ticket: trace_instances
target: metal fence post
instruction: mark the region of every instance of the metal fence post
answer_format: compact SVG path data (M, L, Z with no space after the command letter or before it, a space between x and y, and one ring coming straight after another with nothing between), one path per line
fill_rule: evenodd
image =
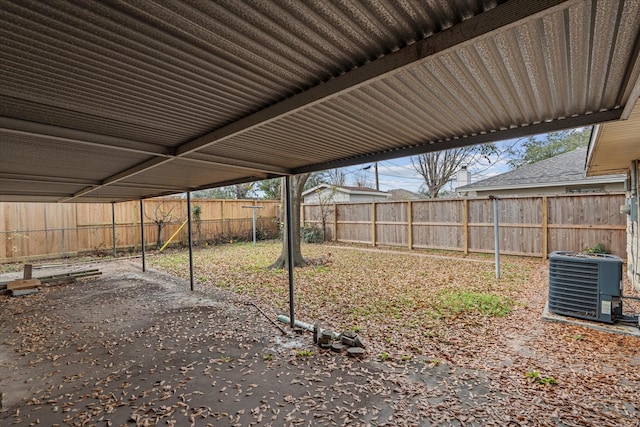
M63 227L61 230L61 245L62 257L65 257L65 230Z
M493 200L494 226L494 239L495 261L495 271L496 279L500 279L500 265L499 242L499 237L500 233L499 228L499 224L498 197L494 196L489 196L489 198Z

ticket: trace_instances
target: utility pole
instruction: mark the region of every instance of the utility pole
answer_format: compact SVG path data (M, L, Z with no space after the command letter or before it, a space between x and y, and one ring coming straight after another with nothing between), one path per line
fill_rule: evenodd
M375 162L374 169L375 167L375 179L376 191L380 191L379 184L378 164L378 163L379 162Z

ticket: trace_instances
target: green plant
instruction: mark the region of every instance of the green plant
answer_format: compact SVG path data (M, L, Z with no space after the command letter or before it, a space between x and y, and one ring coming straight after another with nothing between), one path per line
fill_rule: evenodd
M272 361L274 357L273 354L265 354L262 356L264 361Z
M401 358L402 361L407 361L411 360L411 356L409 355L402 355Z
M219 359L222 363L230 363L233 359L231 357L227 356L220 356Z
M299 357L309 357L313 356L313 351L310 349L301 349L296 351L296 356Z
M539 371L533 370L530 371L525 373L525 376L526 378L538 380L540 378L540 374Z
M313 226L304 226L300 228L301 237L304 243L322 243L322 233L319 227Z
M594 246L589 248L584 248L583 252L591 254L608 254L609 252L606 248L603 243L599 243Z
M533 382L538 382L539 384L546 385L557 385L558 383L556 379L550 376L541 376L540 372L535 370L531 370L531 371L525 373L525 377L529 379Z
M382 352L379 357L383 361L387 361L390 357L389 353L385 352Z

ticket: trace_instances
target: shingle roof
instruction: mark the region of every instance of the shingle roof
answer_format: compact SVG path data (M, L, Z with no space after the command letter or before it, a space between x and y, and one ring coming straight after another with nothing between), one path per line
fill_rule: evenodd
M621 182L626 179L626 175L609 175L587 178L584 167L587 149L584 147L547 159L521 167L515 170L504 173L467 185L459 187L456 191L460 192L486 190L493 190L505 188L519 188L542 187L568 184L575 185L592 183Z

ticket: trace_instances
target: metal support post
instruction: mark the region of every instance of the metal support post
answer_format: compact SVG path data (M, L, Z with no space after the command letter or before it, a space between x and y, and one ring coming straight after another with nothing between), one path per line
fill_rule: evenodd
M188 222L188 233L189 255L189 260L190 282L190 288L192 292L194 289L194 275L193 252L192 224L191 207L191 197L190 192L187 192L187 200Z
M289 296L290 302L289 306L290 310L290 325L293 330L295 324L294 311L294 273L293 234L292 219L291 192L291 175L285 175L285 193L286 215L286 229L287 255L286 264L288 268L289 292Z
M142 271L146 273L146 266L145 247L145 243L144 220L144 208L143 201L144 200L140 199L140 212L141 234L141 238L142 244L141 242L142 260Z
M113 251L113 255L114 259L117 255L116 236L115 210L115 202L111 202L112 218L112 233Z

